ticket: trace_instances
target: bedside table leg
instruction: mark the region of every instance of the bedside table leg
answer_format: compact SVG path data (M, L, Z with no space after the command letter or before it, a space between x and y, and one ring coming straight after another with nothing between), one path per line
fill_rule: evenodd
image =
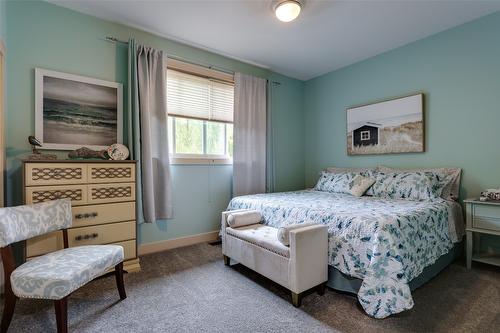
M469 231L467 231L466 234L466 266L469 271L471 268L472 257L473 247L473 232Z

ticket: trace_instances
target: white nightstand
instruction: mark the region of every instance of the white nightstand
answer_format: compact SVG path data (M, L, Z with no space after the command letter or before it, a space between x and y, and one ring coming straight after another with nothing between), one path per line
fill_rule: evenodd
M469 199L463 201L466 205L466 233L467 243L466 245L467 269L471 269L471 262L474 261L500 266L500 254L484 253L480 253L479 234L487 234L500 236L500 202L484 201L479 201L479 199Z

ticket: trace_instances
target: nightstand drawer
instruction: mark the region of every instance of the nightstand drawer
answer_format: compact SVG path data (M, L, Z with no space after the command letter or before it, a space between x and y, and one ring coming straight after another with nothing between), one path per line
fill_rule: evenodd
M476 228L500 231L500 218L489 217L479 216L473 216L473 227Z
M500 208L496 206L490 205L474 205L473 214L476 217L487 217L496 218L500 219Z
M474 205L473 211L472 222L472 227L477 228L491 230L500 231L500 211L499 207L491 205Z

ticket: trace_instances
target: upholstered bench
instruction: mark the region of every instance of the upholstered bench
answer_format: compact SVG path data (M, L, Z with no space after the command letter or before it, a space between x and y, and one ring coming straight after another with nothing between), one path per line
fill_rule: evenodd
M222 213L221 228L224 261L226 265L230 265L230 260L232 259L255 271L290 290L292 295L292 302L294 306L299 307L304 292L314 288L318 288L318 293L323 295L328 275L328 266L327 257L328 249L327 226L315 224L293 225L282 230L259 223L259 218L253 221L249 218L246 222L228 224L231 214L235 215L246 210L237 211L226 211Z

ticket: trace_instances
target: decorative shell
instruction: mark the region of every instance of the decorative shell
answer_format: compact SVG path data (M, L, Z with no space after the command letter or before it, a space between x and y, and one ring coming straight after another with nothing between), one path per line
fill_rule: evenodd
M109 156L112 160L124 160L128 158L129 156L129 152L128 148L124 145L117 143L115 143L108 147L107 151Z

